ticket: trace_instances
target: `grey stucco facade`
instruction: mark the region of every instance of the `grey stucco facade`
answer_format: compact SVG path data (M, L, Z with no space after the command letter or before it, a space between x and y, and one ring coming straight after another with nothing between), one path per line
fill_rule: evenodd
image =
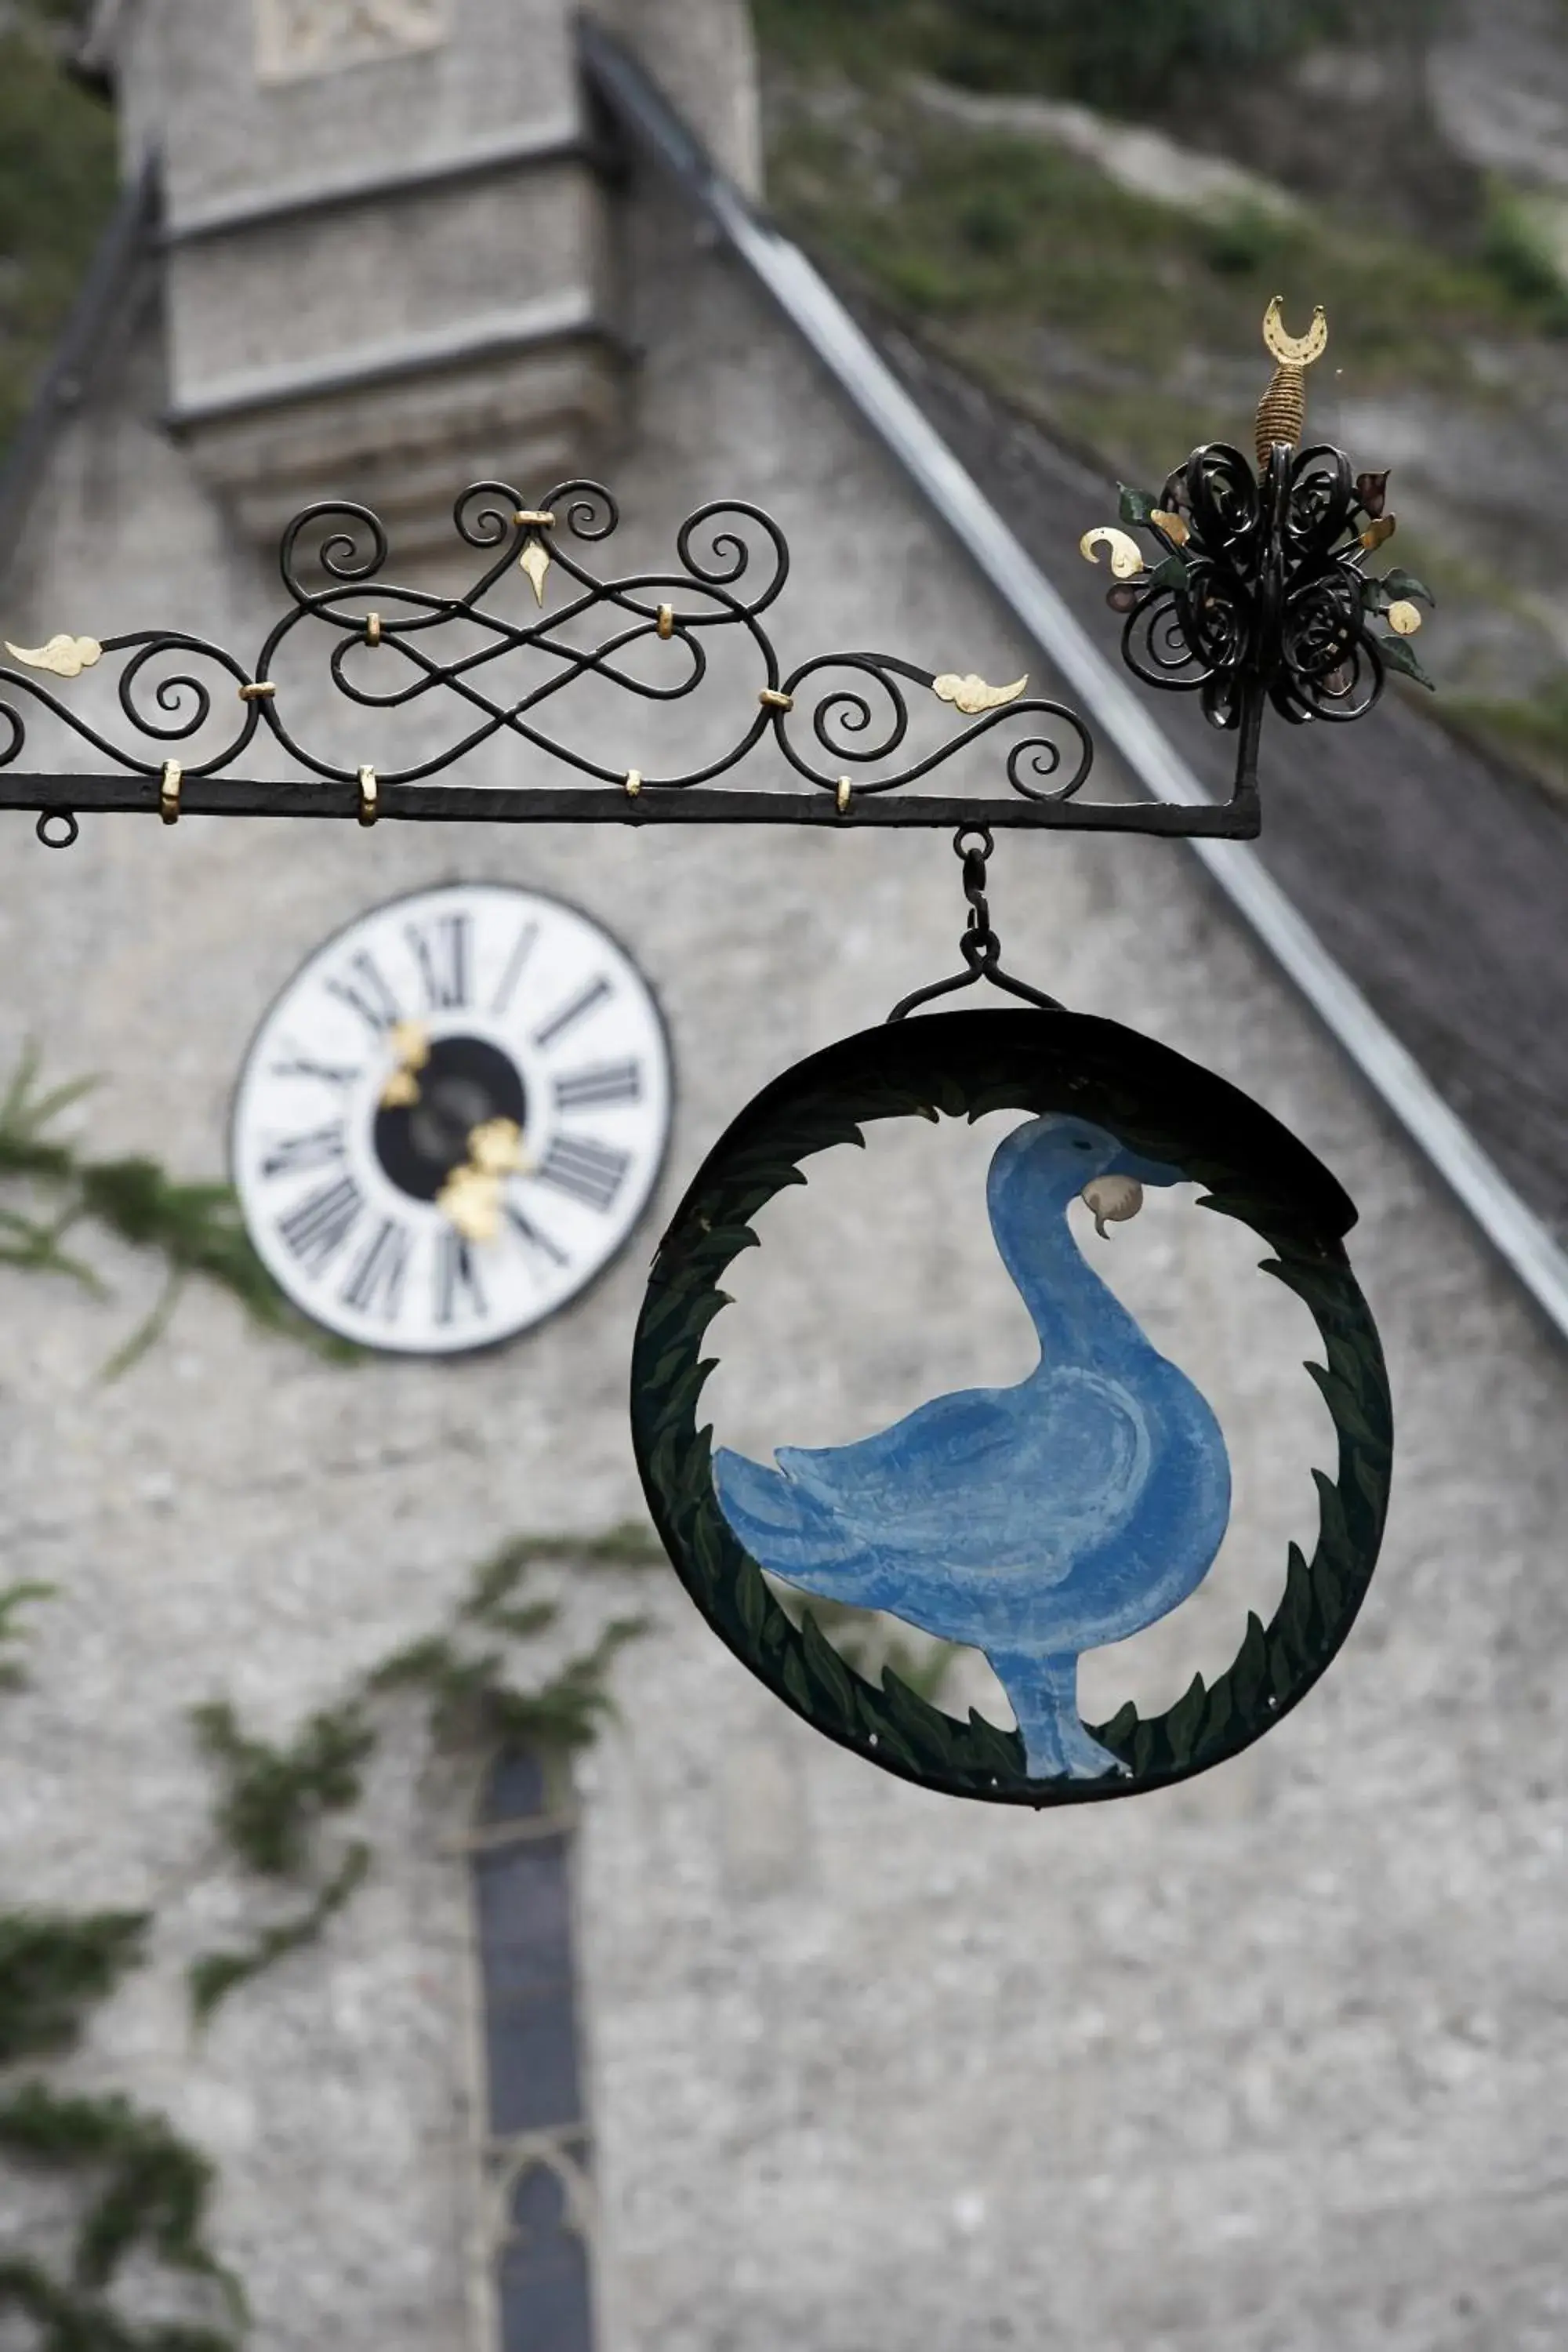
M1350 1650L1311 1701L1246 1759L1173 1795L1033 1818L923 1796L814 1738L729 1659L669 1578L637 1587L658 1627L618 1667L622 1717L582 1767L579 1937L599 2200L595 2258L605 2352L868 2352L1095 2343L1124 2352L1555 2352L1568 2327L1568 2039L1561 1944L1567 1625L1554 1561L1568 1498L1568 1370L1508 1282L1173 845L1033 837L999 849L992 889L1011 965L1068 1001L1160 1036L1258 1096L1332 1165L1362 1208L1352 1248L1390 1354L1398 1423L1396 1497L1383 1568ZM397 1740L374 1785L374 1875L322 1947L273 1972L192 2044L181 1965L236 1925L242 1898L213 1845L184 1710L220 1692L275 1734L442 1613L480 1554L514 1529L601 1528L638 1510L624 1410L628 1344L658 1222L718 1130L764 1078L951 967L962 902L942 837L321 826L100 821L54 859L16 822L0 895L5 1053L36 1037L53 1073L102 1076L77 1118L100 1151L147 1150L193 1177L222 1170L228 1096L250 1033L279 986L324 935L377 899L455 874L531 881L584 905L629 946L659 991L675 1042L679 1112L665 1191L639 1241L584 1301L512 1349L467 1362L326 1365L193 1286L160 1347L111 1387L98 1373L155 1279L132 1255L99 1254L116 1307L2 1268L7 1573L58 1585L37 1621L33 1686L0 1707L0 1871L7 1899L153 1906L155 1959L110 2006L77 2073L163 2103L221 2164L220 2242L251 2286L261 2352L433 2352L479 2340L464 1786ZM689 509L731 491L777 515L797 564L780 637L792 653L860 644L1009 679L1032 661L925 510L673 198L638 179L601 223L636 360L604 462L622 502L624 561L662 560ZM936 1389L1022 1371L1027 1338L977 1211L975 1139L897 1136L779 1206L718 1336L733 1351L711 1394L720 1433L753 1446L870 1430ZM1193 1609L1091 1670L1093 1699L1174 1697L1196 1667L1219 1668L1310 1526L1327 1423L1298 1366L1311 1333L1291 1300L1251 1274L1247 1237L1167 1201L1106 1248L1153 1333L1214 1396L1237 1464L1237 1514L1218 1569ZM5 636L179 624L249 646L277 606L268 564L167 433L164 307L149 300L110 378L60 437L3 588ZM130 111L168 144L185 134L143 74ZM172 8L197 75L210 8ZM599 1622L605 1590L569 1591L568 1631ZM366 67L353 134L373 142L376 67ZM489 750L474 780L512 778L520 753Z

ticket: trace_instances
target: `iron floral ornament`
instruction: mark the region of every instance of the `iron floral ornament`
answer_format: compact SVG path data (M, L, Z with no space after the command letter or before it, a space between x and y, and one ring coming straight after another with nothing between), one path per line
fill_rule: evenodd
M1173 1051L1105 1019L1037 1009L934 1014L851 1036L784 1074L742 1111L700 1170L656 1256L634 1350L633 1433L649 1507L679 1575L720 1638L783 1700L820 1731L900 1776L952 1795L1038 1807L1128 1795L1187 1779L1238 1753L1273 1727L1318 1680L1347 1637L1373 1573L1384 1523L1393 1449L1389 1391L1377 1332L1342 1246L1356 1213L1332 1175L1261 1106ZM986 1190L992 1234L1041 1340L1039 1368L1017 1386L937 1396L887 1431L841 1449L779 1449L774 1467L720 1449L698 1414L715 1358L703 1352L728 1265L757 1239L751 1221L818 1152L859 1141L869 1120L980 1117L1006 1109L1028 1114L994 1152ZM1211 1565L1229 1517L1229 1468L1217 1421L1196 1388L1159 1353L1078 1251L1066 1212L1081 1192L1103 1222L1133 1213L1142 1185L1200 1182L1207 1207L1250 1226L1273 1252L1265 1268L1304 1300L1323 1339L1325 1363L1310 1366L1337 1432L1337 1475L1317 1472L1321 1523L1311 1559L1291 1546L1281 1601L1267 1626L1254 1614L1229 1670L1149 1718L1129 1703L1107 1724L1084 1726L1075 1696L1078 1657L1163 1617L1196 1589ZM769 1584L889 1613L923 1631L984 1650L1006 1691L1018 1728L948 1716L887 1669L874 1685L837 1653L808 1612L797 1627Z
M1327 350L1328 328L1321 307L1306 336L1287 333L1277 297L1265 314L1262 339L1276 365L1256 412L1256 470L1242 451L1223 442L1202 446L1166 478L1158 499L1122 486L1119 526L1100 525L1084 533L1079 550L1090 562L1106 556L1113 577L1107 602L1123 618L1122 657L1142 683L1162 690L1195 693L1211 725L1240 735L1235 792L1244 802L1256 793L1259 740L1266 708L1293 725L1357 721L1380 700L1390 669L1432 687L1412 645L1431 592L1402 568L1377 578L1366 572L1366 562L1394 535L1397 519L1386 509L1387 473L1353 473L1346 454L1327 443L1300 446L1306 415L1305 373ZM1152 562L1132 531L1143 530L1153 550Z

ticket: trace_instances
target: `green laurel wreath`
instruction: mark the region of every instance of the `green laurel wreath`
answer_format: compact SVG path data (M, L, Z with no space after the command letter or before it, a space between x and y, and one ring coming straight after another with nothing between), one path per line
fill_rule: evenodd
M1007 1011L934 1014L848 1038L789 1071L752 1100L710 1155L676 1214L654 1264L632 1359L632 1432L650 1510L679 1577L715 1631L751 1670L818 1730L899 1775L954 1795L1037 1806L1117 1797L1189 1778L1238 1753L1274 1727L1318 1680L1346 1639L1371 1580L1385 1521L1392 1462L1392 1405L1378 1334L1342 1247L1355 1211L1322 1165L1260 1106L1183 1056L1115 1024L1068 1013ZM848 1666L809 1617L796 1629L721 1515L712 1484L710 1427L698 1427L698 1402L718 1359L700 1353L707 1330L728 1299L719 1282L734 1256L758 1242L750 1222L783 1187L805 1181L800 1162L837 1144L861 1144L867 1121L910 1116L969 1118L1006 1109L1074 1112L1106 1128L1136 1151L1176 1166L1206 1189L1200 1205L1249 1225L1275 1253L1262 1267L1303 1299L1322 1338L1327 1363L1306 1365L1326 1401L1338 1439L1338 1476L1316 1471L1321 1523L1311 1560L1291 1545L1283 1599L1267 1626L1252 1612L1235 1662L1210 1685L1200 1675L1166 1712L1143 1718L1131 1703L1092 1733L1126 1768L1100 1780L1028 1779L1021 1738L971 1713L966 1723L946 1715L885 1668L879 1687Z

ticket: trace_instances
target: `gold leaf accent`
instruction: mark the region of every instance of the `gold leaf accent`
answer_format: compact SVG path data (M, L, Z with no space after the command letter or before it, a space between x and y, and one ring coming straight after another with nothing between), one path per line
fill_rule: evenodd
M936 677L932 681L932 690L938 698L952 704L963 715L976 715L987 710L1003 708L1016 700L1025 691L1028 683L1027 673L1008 686L994 688L977 675L947 673Z
M423 1024L406 1019L394 1024L387 1039L396 1065L382 1089L380 1100L384 1108L411 1108L419 1101L422 1093L415 1073L427 1065L431 1051L428 1029Z
M431 1048L428 1030L424 1024L410 1020L402 1020L394 1024L389 1034L389 1043L400 1066L412 1070L423 1068L428 1061Z
M1282 367L1303 368L1316 362L1325 352L1329 340L1326 315L1321 304L1315 308L1311 325L1306 336L1293 337L1284 328L1281 296L1271 299L1262 322L1263 343L1272 358Z
M521 1132L516 1122L503 1116L477 1125L468 1134L468 1160L451 1170L436 1199L438 1207L463 1238L479 1244L494 1240L500 1232L503 1184L507 1176L527 1172L529 1163L521 1150Z
M1190 529L1184 518L1175 511L1155 509L1151 511L1150 520L1163 531L1164 535L1178 546L1185 544L1190 536Z
M1386 617L1390 626L1399 636L1411 636L1421 628L1423 617L1416 604L1407 600L1400 600L1392 604L1388 609Z
M483 1244L495 1239L500 1229L500 1180L465 1163L451 1171L437 1197L437 1205L461 1236L471 1243Z
M86 668L95 666L101 657L102 646L96 638L58 633L39 648L24 648L5 640L5 650L15 659L27 667L68 679L75 678Z
M1110 551L1110 568L1115 579L1126 581L1139 576L1146 568L1145 559L1142 550L1129 533L1111 526L1100 526L1085 533L1079 541L1080 552L1089 562L1098 562L1098 550L1102 545Z
M469 1160L472 1169L488 1176L522 1172L526 1165L521 1148L522 1135L517 1123L509 1118L500 1117L476 1126L468 1135Z
M519 566L531 582L538 605L542 606L544 600L544 584L552 562L548 550L537 535L531 535L526 541L519 558Z
M1374 551L1393 536L1396 528L1396 519L1393 515L1384 514L1372 521L1359 536L1359 545L1369 552Z

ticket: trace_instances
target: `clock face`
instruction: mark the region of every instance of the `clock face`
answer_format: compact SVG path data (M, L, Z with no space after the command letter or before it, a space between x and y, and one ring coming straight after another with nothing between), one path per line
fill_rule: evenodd
M308 1315L355 1343L384 1350L448 1354L483 1347L526 1330L577 1295L625 1242L653 1192L668 1141L671 1075L663 1023L649 987L623 949L582 912L531 890L489 884L439 887L377 908L319 949L285 989L254 1038L237 1091L231 1143L234 1177L254 1246L283 1289Z

